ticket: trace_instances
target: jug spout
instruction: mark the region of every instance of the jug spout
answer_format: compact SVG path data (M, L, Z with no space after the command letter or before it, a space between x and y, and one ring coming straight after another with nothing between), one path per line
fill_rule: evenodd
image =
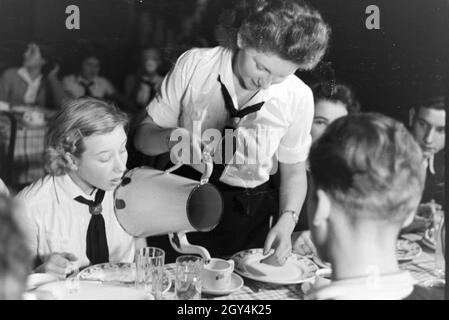
M185 232L178 232L169 234L169 239L172 246L177 252L184 254L196 254L201 256L207 263L211 258L210 254L206 248L201 246L195 245L190 244L187 239Z

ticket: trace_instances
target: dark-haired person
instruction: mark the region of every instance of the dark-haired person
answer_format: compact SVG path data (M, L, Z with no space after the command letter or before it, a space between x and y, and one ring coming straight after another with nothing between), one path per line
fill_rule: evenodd
M353 91L349 86L338 81L323 81L312 85L312 89L315 103L315 111L311 131L312 143L316 142L330 124L334 121L349 114L354 114L360 112L360 105ZM301 254L306 254L315 253L314 246L310 239L310 234L308 224L307 214L305 205L302 206L299 221L292 236L292 240L293 250ZM310 173L308 170L308 181L310 181ZM306 198L311 195L308 191Z
M18 195L25 208L25 214L20 221L24 227L27 243L36 261L34 271L54 273L63 278L70 270L70 261L80 268L93 264L107 262L133 262L136 241L122 229L115 216L113 204L113 190L120 184L122 176L126 169L127 152L125 147L127 138L125 129L127 125L127 116L112 105L93 98L83 98L68 102L52 122L49 131L46 167L49 174L22 190Z
M423 151L427 166L426 183L422 198L422 203L428 203L433 199L439 205L444 205L444 191L445 149L445 131L446 109L446 104L444 96L440 96L425 100L411 112L412 133Z
M163 79L163 77L158 73L160 66L162 63L162 58L160 50L153 48L146 48L141 52L139 68L135 74L128 75L125 80L125 96L135 105L135 109L140 110L144 109L160 89Z
M315 142L323 133L328 125L337 119L347 115L356 113L360 111L360 105L353 91L349 86L342 83L331 81L324 82L321 82L313 86L312 89L314 98L315 108L314 116L311 133L312 138L312 142Z
M48 74L44 75L43 70L44 66L47 62L45 55L42 51L42 47L35 43L29 43L23 55L23 65L19 68L11 68L6 70L0 78L0 100L5 102L12 106L18 105L23 106L23 105L38 106L51 109L54 108L59 109L66 96L59 80L57 77L58 67L54 67Z
M104 99L112 97L117 91L109 80L99 75L101 67L99 58L95 55L91 54L85 56L81 61L79 73L69 75L63 78L62 83L64 88L69 96L73 98L90 97Z
M344 117L334 121L312 147L309 155L313 197L308 198L309 223L313 241L316 245L320 257L332 264L331 283L316 287L309 293L309 298L330 300L349 299L365 300L378 299L382 300L399 299L442 299L443 290L431 289L419 286L408 271L401 270L398 264L396 253L397 238L402 227L409 224L412 220L419 203L424 184L425 172L422 153L419 146L403 124L385 116L377 114L359 114Z
M176 150L178 135L191 137L195 126L199 126L202 135L207 130L222 132L227 128L233 129L236 136L236 153L221 166L216 165L215 174L211 181L221 190L224 198L224 215L219 225L211 232L189 234L188 238L193 243L203 245L214 255L227 256L243 249L262 247L267 254L270 248L276 249L269 262L273 264L284 264L291 251L290 237L296 223L307 188L305 164L311 142L310 131L313 119L313 96L310 88L294 75L297 69L308 70L313 68L322 58L327 48L330 30L317 11L301 1L289 0L249 0L239 2L232 10L223 13L219 27L220 47L193 49L182 54L162 83L161 93L147 107L148 115L138 129L135 141L137 149L148 155L156 155ZM195 179L200 179L202 168L194 159L201 159L201 139L193 135L192 142L193 158L192 167L182 166L177 173ZM273 199L269 179L277 163L276 156L279 161L280 177L280 192L278 205ZM279 215L277 222L270 230L270 217ZM248 148L248 156L238 149L244 145ZM251 156L259 152L257 160Z
M30 270L31 260L29 251L24 240L24 235L16 220L17 215L21 212L16 203L11 199L0 193L0 283L0 300L17 300L22 299L22 295L25 290L27 276Z
M427 169L426 172L426 181L420 205L414 220L412 224L403 230L403 233L425 231L431 224L431 217L434 210L442 210L445 206L445 178L444 174L445 170L445 126L446 106L444 96L438 96L422 100L417 107L411 108L409 112L411 131L421 148L424 156Z

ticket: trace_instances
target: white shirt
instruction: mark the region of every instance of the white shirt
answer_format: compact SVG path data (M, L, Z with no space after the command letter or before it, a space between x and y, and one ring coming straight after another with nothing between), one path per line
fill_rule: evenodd
M8 189L2 180L0 178L0 194L5 194L3 195L9 196L9 191Z
M275 156L280 162L291 164L307 160L311 139L310 133L313 119L314 106L312 90L294 75L290 75L282 83L273 85L265 90L261 90L240 109L265 100L265 104L259 111L242 118L238 125L238 147L247 143L249 156L243 156L243 150L238 148L234 158L234 164L228 164L220 179L224 183L235 186L253 188L266 182L275 169ZM160 126L166 128L183 127L193 133L195 129L194 121L200 124L201 135L209 128L216 128L221 132L226 124L227 114L220 84L217 79L219 75L231 95L235 106L238 106L233 80L232 63L232 51L223 47L191 49L182 55L162 83L161 91L147 107L147 114ZM246 159L246 163L242 165L242 159Z
M36 101L42 78L42 75L40 75L36 78L33 81L27 69L22 67L18 69L18 74L27 84L27 89L25 93L24 98L25 103L29 104L33 104L37 102Z
M84 87L79 83L84 81L86 84L88 81L79 76L75 75L70 75L63 78L62 83L64 89L71 94L74 98L78 98L83 97L86 93ZM111 95L115 93L115 89L113 85L105 78L101 77L95 77L92 81L92 85L90 86L90 90L93 96L97 98L104 98Z
M24 229L27 243L33 256L44 257L50 253L65 252L72 253L78 257L76 263L80 267L89 266L89 261L86 255L86 235L91 216L87 205L78 202L73 199L80 195L90 200L94 200L94 196L87 195L76 185L68 175L58 176L47 175L24 189L16 196L21 200L24 207L23 214L19 216L19 221ZM113 204L113 191L106 191L102 204L109 254L109 262L130 262L134 261L135 242L134 238L125 232L116 219Z
M330 284L316 287L307 294L306 299L311 300L395 300L404 299L412 293L416 282L408 271L400 271L396 273L385 275L382 274L356 278L351 278L343 280L333 281Z

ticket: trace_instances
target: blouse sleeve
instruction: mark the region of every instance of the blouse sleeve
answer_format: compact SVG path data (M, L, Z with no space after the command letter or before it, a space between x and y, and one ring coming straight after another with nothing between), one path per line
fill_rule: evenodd
M166 128L178 127L178 121L181 111L181 100L186 91L187 87L195 65L198 61L198 57L195 53L195 49L183 53L162 82L160 90L147 107L147 112L154 122L160 126Z
M305 87L305 91L303 95L297 98L293 99L293 105L294 107L291 115L293 120L284 136L282 137L278 151L278 157L280 162L285 163L294 163L306 161L312 141L310 134L313 120L314 110L314 104L312 91L309 87Z

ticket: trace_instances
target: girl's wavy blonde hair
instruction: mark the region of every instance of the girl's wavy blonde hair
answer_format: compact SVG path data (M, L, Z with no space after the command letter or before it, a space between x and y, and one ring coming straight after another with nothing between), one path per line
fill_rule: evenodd
M81 98L66 102L62 110L51 120L48 137L45 163L45 168L48 174L57 176L66 174L71 170L66 155L68 153L79 158L85 149L83 138L98 134L105 134L110 132L119 126L123 126L126 132L128 124L128 117L114 105L105 101L93 98Z

